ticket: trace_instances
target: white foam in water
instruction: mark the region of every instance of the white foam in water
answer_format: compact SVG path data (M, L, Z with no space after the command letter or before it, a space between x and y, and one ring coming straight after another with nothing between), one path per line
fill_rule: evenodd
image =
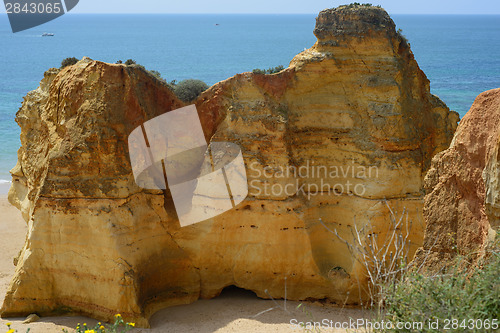
M11 181L7 180L0 179L0 197L3 197L8 194L10 187Z

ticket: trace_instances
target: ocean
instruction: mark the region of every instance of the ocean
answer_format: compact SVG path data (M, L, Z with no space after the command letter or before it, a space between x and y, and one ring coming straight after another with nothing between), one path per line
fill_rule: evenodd
M36 88L43 76L44 71L51 67L59 67L62 59L69 57L81 58L87 56L93 59L109 62L131 59L151 70L158 70L167 81L191 78L201 79L210 85L242 72L288 64L296 54L313 45L316 39L313 33L316 14L290 15L238 15L234 14L216 15L174 14L144 15L69 14L31 30L12 34L6 14L0 14L0 184L10 180L9 171L16 163L20 130L14 120L15 114L27 92ZM431 92L437 95L451 108L463 116L467 111L478 94L486 90L500 87L500 15L471 16L461 15L393 15L393 19L408 39L417 61L431 82ZM43 32L55 33L55 37L40 37Z

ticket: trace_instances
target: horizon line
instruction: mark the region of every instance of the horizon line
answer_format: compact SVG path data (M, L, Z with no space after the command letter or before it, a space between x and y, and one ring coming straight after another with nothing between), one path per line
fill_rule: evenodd
M269 13L253 13L239 12L207 13L185 12L140 12L136 13L132 12L112 12L102 13L94 12L70 12L72 11L64 13L67 15L90 15L88 14L97 15L316 15L320 12L300 13L277 13L273 12ZM397 13L392 13L388 12L389 15L416 15L421 16L428 15L437 15L470 16L499 16L500 13L474 13L470 14L466 13L405 13L401 12ZM7 12L1 12L0 15L7 15Z

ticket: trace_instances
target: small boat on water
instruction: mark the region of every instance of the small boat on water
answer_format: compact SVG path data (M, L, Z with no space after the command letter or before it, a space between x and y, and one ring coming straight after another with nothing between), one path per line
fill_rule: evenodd
M54 36L54 33L48 33L46 32L42 34L43 37L50 36Z

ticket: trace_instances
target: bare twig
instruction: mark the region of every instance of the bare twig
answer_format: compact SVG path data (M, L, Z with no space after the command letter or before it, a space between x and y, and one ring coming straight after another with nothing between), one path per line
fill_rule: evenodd
M385 234L384 239L379 239L379 234L372 232L369 224L359 228L355 221L351 229L352 241L349 241L342 237L336 229L332 230L323 222L320 217L319 221L325 229L336 236L347 248L355 259L365 270L368 283L361 283L358 276L358 286L360 293L360 298L362 298L362 291L368 294L370 301L370 308L374 305L383 303L385 286L392 285L404 277L409 268L408 259L411 244L410 235L410 231L412 224L409 218L408 210L404 208L400 216L397 216L397 212L391 208L387 200L383 200L390 214L390 224L388 233ZM364 300L360 299L362 306ZM421 266L425 263L425 259Z

